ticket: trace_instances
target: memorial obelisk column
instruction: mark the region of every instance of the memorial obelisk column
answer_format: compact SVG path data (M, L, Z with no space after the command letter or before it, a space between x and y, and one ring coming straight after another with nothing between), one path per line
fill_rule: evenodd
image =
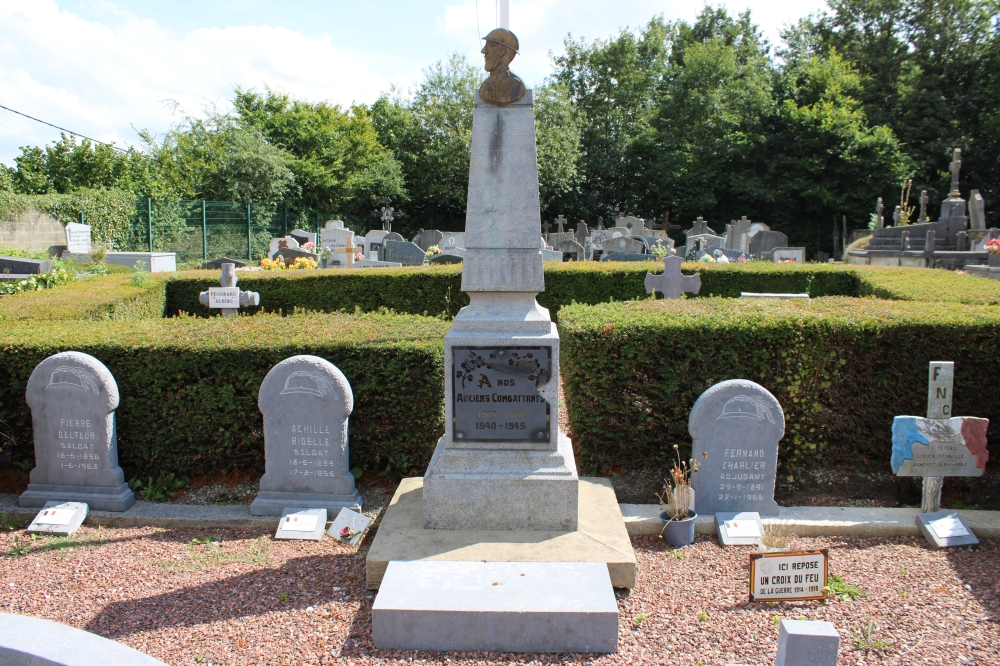
M487 35L483 51L489 76L475 96L462 286L472 302L458 313L445 341L446 432L438 443L423 482L425 527L438 529L537 530L576 530L578 522L578 477L570 441L558 428L559 336L546 308L539 307L535 296L544 290L543 260L540 250L540 214L532 93L508 67L520 48L516 36L502 27Z

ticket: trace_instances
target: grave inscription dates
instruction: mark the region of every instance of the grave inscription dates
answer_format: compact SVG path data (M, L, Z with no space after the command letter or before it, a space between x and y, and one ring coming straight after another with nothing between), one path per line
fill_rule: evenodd
M28 380L26 399L32 413L36 466L31 472L28 488L19 498L20 507L42 507L48 502L85 502L93 510L124 511L136 501L134 495L125 482L123 471L118 464L115 410L119 402L118 386L109 370L96 358L79 352L69 351L50 356L37 366Z
M269 371L260 387L258 405L264 417L265 455L265 473L260 482L260 490L250 509L252 515L281 515L286 508L324 508L334 514L344 507L360 509L361 499L349 470L348 417L353 409L353 392L344 374L330 362L315 356L301 355L285 359Z
M778 509L774 497L778 444L784 433L785 421L781 406L770 392L752 381L733 379L714 385L701 395L692 409L689 421L689 431L693 439L693 457L701 467L692 476L698 511L704 513L755 511L763 515L777 515Z
M551 438L549 402L535 389L547 382L551 376L551 347L474 347L456 346L452 348L455 373L453 384L453 415L455 438L464 441L516 441L548 443Z

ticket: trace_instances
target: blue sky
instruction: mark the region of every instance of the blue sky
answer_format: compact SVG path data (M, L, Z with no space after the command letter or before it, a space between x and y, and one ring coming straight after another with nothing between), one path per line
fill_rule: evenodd
M124 146L137 144L140 128L162 135L183 113L198 115L211 104L223 109L234 86L270 86L304 99L370 103L393 85L407 91L419 81L423 69L457 51L479 65L479 36L495 27L495 0L302 0L281 2L216 0L157 2L130 0L0 0L0 104L95 138ZM511 68L532 86L541 82L551 72L549 52L561 53L564 36L606 38L623 28L640 26L659 13L672 19L693 20L703 3L653 0L512 0L511 27L521 40L522 52ZM731 0L722 3L734 13L748 8L768 39L776 43L782 26L825 7L824 0ZM22 145L42 145L58 139L59 131L0 110L0 161L10 165Z

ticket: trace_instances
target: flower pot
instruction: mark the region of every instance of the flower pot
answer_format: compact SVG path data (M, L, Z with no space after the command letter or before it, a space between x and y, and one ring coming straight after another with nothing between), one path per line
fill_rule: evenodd
M689 545L694 542L695 528L695 521L698 515L693 513L687 518L679 520L670 520L665 512L661 512L660 517L665 524L661 533L666 542L673 546L678 547Z
M991 267L1000 267L1000 253L990 252L988 255L988 265Z

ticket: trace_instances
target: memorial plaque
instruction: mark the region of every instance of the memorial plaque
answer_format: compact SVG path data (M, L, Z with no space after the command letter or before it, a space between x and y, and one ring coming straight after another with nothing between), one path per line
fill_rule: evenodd
M372 518L343 507L333 522L326 534L351 547L357 547L367 529L372 522Z
M88 504L81 502L59 502L51 501L46 503L45 507L39 512L26 530L27 533L55 534L59 535L70 536L80 527L88 513Z
M724 546L739 545L758 545L763 533L763 526L759 513L755 512L717 512L715 516L717 533L720 545Z
M283 511L279 525L275 535L275 539L290 540L321 540L326 524L327 512L325 508L303 509L290 508Z
M73 254L89 254L91 251L91 229L90 225L75 223L68 223L65 228L65 231L68 251Z
M214 288L208 288L209 300L208 308L239 308L240 302L239 296L241 290L237 287L222 287Z
M461 347L452 347L454 375L452 401L455 438L467 441L527 441L545 443L550 442L550 405L536 389L551 378L551 347Z
M918 527L932 547L937 548L973 546L978 546L980 542L963 518L960 513L952 511L941 511L937 512L918 514L916 523Z
M750 573L749 594L751 602L797 601L806 600L823 600L826 595L824 589L828 576L828 549L780 553L753 553L750 557Z
M911 416L895 416L893 423L891 468L897 476L939 477L950 476L982 476L989 458L986 435L989 423L988 419L973 417L956 417L948 419L934 419Z

